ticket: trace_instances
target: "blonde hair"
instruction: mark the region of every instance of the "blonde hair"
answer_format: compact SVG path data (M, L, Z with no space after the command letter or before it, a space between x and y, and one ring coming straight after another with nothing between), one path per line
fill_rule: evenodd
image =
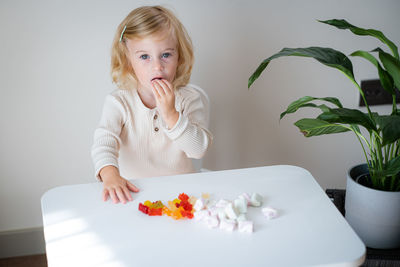
M126 39L142 38L165 31L170 34L174 34L177 41L178 56L179 55L177 71L173 83L174 88L178 88L186 85L190 79L194 59L192 42L190 37L184 27L174 14L166 8L159 6L144 6L133 10L128 15L121 23L118 27L112 44L111 57L111 74L113 82L119 87L125 89L135 88L137 85L137 78L128 58L128 49L126 46Z

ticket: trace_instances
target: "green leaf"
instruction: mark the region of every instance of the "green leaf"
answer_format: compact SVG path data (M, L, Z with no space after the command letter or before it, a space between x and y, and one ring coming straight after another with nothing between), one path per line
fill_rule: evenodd
M394 142L400 139L400 116L398 115L375 115L375 118L382 131L382 135L383 141L382 145L386 145Z
M366 114L360 111L355 109L342 108L338 108L336 109L332 109L328 112L325 112L318 117L318 119L324 120L331 123L352 124L360 125L364 127L368 130L378 131L376 125L372 119Z
M281 57L286 56L291 56L310 57L315 59L321 63L327 66L335 68L339 70L345 74L345 75L354 80L353 68L350 60L344 54L339 51L330 48L316 47L309 47L307 48L284 48L279 52L264 60L259 66L256 70L251 76L248 81L248 89L253 84L255 80L259 77L266 67L267 67L271 60Z
M385 165L384 170L379 170L373 169L372 171L374 176L379 177L385 177L389 176L398 175L400 172L400 156L397 156L391 160Z
M368 52L362 50L358 50L349 55L352 56L356 56L363 57L363 58L368 60L369 61L374 65L375 65L377 68L379 64L377 60L373 55Z
M350 127L353 131L354 133L362 135L361 134L361 132L359 127L358 126L358 125L353 124L351 125L350 126Z
M354 33L354 34L362 36L370 36L374 37L378 39L389 47L395 57L395 58L399 59L399 55L397 46L391 41L380 31L373 29L365 29L357 27L349 23L345 20L341 19L343 20L331 19L333 20L319 21L319 22L334 26L340 29L348 29Z
M324 112L318 116L317 119L333 123L339 120L341 118L338 115L334 114L331 112Z
M339 100L339 99L333 97L317 98L318 97L305 96L291 103L286 110L280 115L280 119L282 119L285 115L296 112L299 108L306 107L312 107L319 108L324 112L328 111L329 109L330 108L325 105L317 105L313 103L308 103L311 101L316 100L320 100L329 102L333 104L338 107L342 107L342 105Z
M400 156L396 156L398 157L394 158L387 163L386 167L386 171L391 172L390 174L386 174L386 176L397 175L400 171Z
M379 65L378 66L378 73L380 78L380 82L382 86L386 91L392 95L394 95L396 94L395 90L394 83L392 76L385 70Z
M389 74L382 68L378 61L373 55L368 52L360 50L359 50L352 53L351 56L358 56L368 60L369 61L378 69L378 73L380 78L380 82L382 86L386 91L392 95L396 94L395 93L394 87L393 80ZM377 49L374 50L377 51Z
M378 48L374 50L379 52L379 57L382 63L386 70L390 75L393 79L394 84L399 90L400 88L400 61L389 54L385 52L379 48Z
M306 137L317 136L327 134L331 134L345 132L346 132L351 130L341 125L333 124L322 120L316 119L305 118L298 121L295 124L300 130L304 135Z

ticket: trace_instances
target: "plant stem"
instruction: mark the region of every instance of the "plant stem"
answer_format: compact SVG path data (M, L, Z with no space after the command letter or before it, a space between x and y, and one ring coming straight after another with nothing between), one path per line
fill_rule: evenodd
M354 80L354 78L349 76L343 72L345 75L346 76L355 84L358 89L358 90L360 93L361 97L362 97L368 112L369 116L374 123L375 123L375 120L373 116L372 117L372 113L366 100L365 95L359 84Z
M389 144L390 145L385 145L384 147L385 153L384 160L384 164L387 164L390 159L390 151L391 145Z
M366 100L364 93L361 88L359 84L353 80L359 91L361 96L362 96L364 102L368 112L369 116L374 123L375 121L375 120L373 116L372 117L372 113Z
M368 167L371 168L371 166L369 162L368 157L367 155L363 144L358 133L357 132L353 130L353 131L356 135L356 136L360 143L363 151L364 155L365 156ZM361 135L361 136L368 146L370 149L370 146L364 137L364 136Z
M390 151L389 155L390 159L389 159L390 161L393 157L394 159L394 151L395 143L391 143L393 144L390 144Z
M393 101L392 110L392 115L398 114L397 113L397 106L396 99L396 95L394 95L396 94L392 95L392 103Z

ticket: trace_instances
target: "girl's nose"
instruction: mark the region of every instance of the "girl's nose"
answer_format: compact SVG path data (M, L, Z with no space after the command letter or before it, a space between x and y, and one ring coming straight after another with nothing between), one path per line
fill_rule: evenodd
M153 60L153 70L159 71L163 69L163 65L161 60L157 58Z

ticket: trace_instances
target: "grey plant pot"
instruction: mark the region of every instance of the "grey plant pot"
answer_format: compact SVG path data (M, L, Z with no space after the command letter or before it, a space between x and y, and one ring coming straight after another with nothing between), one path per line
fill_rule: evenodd
M400 192L390 192L377 190L369 188L358 183L356 180L360 175L368 173L368 168L366 164L361 164L350 169L347 175L347 181L345 205L345 218L367 247L381 249L400 248Z

